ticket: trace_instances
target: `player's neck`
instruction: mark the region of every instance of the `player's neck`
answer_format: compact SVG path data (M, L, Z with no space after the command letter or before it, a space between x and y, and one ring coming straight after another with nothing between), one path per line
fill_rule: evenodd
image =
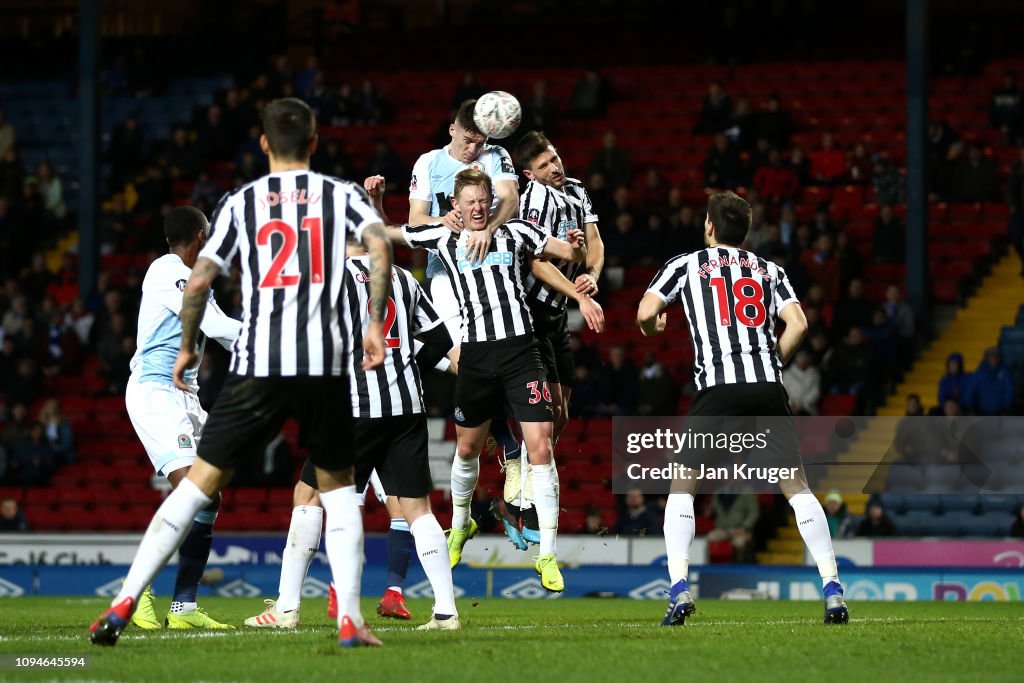
M310 163L309 159L297 161L293 160L279 160L271 156L269 162L270 173L278 173L294 171L306 171L310 170Z
M197 253L194 253L192 249L171 249L168 253L178 256L187 268L194 268L197 258Z

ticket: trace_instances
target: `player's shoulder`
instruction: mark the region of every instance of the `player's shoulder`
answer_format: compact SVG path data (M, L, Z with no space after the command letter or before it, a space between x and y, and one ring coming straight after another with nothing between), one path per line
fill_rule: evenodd
M563 187L567 191L571 189L572 191L585 193L586 189L582 181L576 178L570 177L566 177Z
M512 218L502 225L498 230L505 230L511 235L521 235L525 233L532 235L543 235L544 233L538 226L531 222L520 218Z
M431 164L444 149L441 148L431 150L420 155L415 163L416 165Z
M363 200L369 201L369 196L362 185L354 181L344 179L336 176L318 173L314 171L310 171L310 175L321 180L326 192L328 184L334 194L354 195Z
M663 267L664 271L686 268L690 263L698 257L700 251L693 252L685 252L672 257L666 261Z
M143 279L143 291L155 286L162 287L177 286L177 281L183 279L187 281L191 271L177 255L168 253L163 255L151 262ZM179 289L184 289L183 284Z
M495 155L501 157L510 156L508 151L501 145L493 143L485 143L482 148L481 155L487 154L488 155Z

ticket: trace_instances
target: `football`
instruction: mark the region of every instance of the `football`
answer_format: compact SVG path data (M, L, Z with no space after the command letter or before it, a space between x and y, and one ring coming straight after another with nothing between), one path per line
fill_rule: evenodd
M522 111L519 101L510 93L503 91L492 91L483 95L477 100L474 110L474 121L479 129L490 138L501 139L508 137L518 128L522 118Z

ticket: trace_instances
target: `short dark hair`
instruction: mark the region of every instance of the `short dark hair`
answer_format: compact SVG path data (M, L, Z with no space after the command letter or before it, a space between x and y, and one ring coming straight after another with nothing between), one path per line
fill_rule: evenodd
M199 233L207 228L208 222L204 214L193 206L180 206L174 208L169 212L164 221L164 234L169 246L187 245L194 241Z
M263 132L266 136L270 149L276 157L288 160L301 161L309 158L309 148L316 134L317 125L314 112L305 102L296 98L282 98L271 101L264 109L262 115Z
M489 195L493 196L493 191L491 179L488 175L481 171L473 169L465 169L456 174L454 186L454 197L458 197L463 189L468 186L478 186L484 188Z
M473 98L464 101L460 106L457 111L455 119L455 123L465 130L478 135L486 135L479 128L475 122L474 117L475 107L477 100Z
M543 132L535 131L530 131L520 140L515 149L514 154L520 165L528 165L538 156L546 151L552 144Z
M711 195L708 202L708 212L710 220L715 230L715 235L718 242L730 246L738 246L744 242L751 226L752 216L751 206L746 200L731 191L726 191Z

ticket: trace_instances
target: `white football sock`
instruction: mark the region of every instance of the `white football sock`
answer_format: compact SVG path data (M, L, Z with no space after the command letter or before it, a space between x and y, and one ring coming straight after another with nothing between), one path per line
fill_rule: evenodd
M300 604L302 586L312 560L319 548L324 515L323 508L313 505L302 505L293 508L286 544L282 556L282 563L279 584L279 595L276 607L279 612L288 612L299 608Z
M525 442L521 442L520 447L520 460L521 464L520 475L521 479L520 486L520 494L518 504L521 510L525 510L533 507L533 499L536 495L532 475L532 471L529 459L529 454Z
M789 502L795 513L798 529L809 551L817 564L823 586L832 581L838 581L838 570L830 533L825 513L819 501L808 488L790 497Z
M555 480L553 463L532 465L533 487L540 534L539 555L555 554L559 509L559 490Z
M692 494L686 493L673 493L668 496L665 509L664 530L668 568L672 585L687 578L688 574L689 552L695 533L694 498Z
M320 492L320 498L327 520L324 539L338 600L338 626L344 616L350 617L357 628L364 624L359 604L363 561L363 529L358 494L354 485L349 485L327 492Z
M410 531L415 541L416 551L434 594L434 614L457 615L455 600L452 572L447 551L447 542L442 529L433 514L427 514L420 517L410 525Z
M470 506L479 476L480 466L479 457L466 459L456 456L452 464L451 479L451 491L453 507L452 529L467 529L469 522Z
M196 485L186 477L159 507L143 538L121 590L111 604L115 605L130 596L137 602L143 590L150 584L157 573L168 561L184 540L197 513L212 502Z

